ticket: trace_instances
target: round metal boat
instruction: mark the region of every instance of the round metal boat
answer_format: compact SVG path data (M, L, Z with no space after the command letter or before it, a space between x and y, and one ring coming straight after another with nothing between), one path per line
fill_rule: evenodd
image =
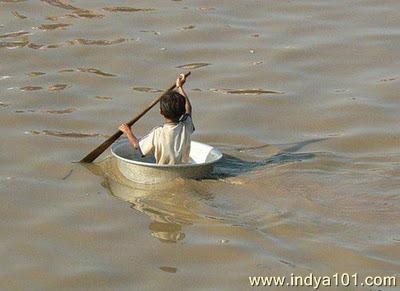
M197 179L205 177L213 170L214 164L222 158L222 154L218 149L203 143L191 141L190 162L186 164L168 165L158 165L152 155L142 157L139 152L132 147L127 139L123 139L113 144L111 151L113 155L117 158L117 164L120 171L126 178L137 183L148 184L153 184L165 182L177 178L188 178Z

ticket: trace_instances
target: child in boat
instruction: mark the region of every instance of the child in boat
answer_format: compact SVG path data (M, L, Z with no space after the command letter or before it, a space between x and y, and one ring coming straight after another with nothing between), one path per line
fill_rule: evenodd
M186 80L184 74L180 74L176 81L176 89L168 92L160 99L160 113L164 118L164 125L154 128L149 134L138 140L127 124L122 124L118 129L126 134L132 146L136 149L140 150L143 155L154 153L157 164L166 164L171 165L185 163L189 162L190 145L191 141L191 135L194 131L194 127L191 115L192 111L192 107L188 97L183 87Z

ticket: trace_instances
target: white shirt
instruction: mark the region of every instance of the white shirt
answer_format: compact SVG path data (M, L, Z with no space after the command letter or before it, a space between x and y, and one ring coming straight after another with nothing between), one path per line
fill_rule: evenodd
M142 153L144 156L154 151L154 156L156 160L157 164L166 164L171 165L185 163L189 162L190 145L191 141L191 135L194 131L194 127L191 116L190 114L186 113L181 118L177 124L171 124L167 123L161 126L155 128L147 135L139 140L139 146Z

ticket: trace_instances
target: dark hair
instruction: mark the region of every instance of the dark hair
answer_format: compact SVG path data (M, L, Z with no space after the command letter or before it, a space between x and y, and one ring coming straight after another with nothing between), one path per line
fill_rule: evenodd
M174 121L178 121L181 116L185 113L185 97L183 96L179 93L175 91L169 91L161 98L160 103L161 114L166 118L170 119Z

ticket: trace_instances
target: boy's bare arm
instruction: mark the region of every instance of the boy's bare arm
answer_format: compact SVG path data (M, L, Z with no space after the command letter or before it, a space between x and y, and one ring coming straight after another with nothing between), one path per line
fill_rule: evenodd
M182 87L178 87L177 90L181 95L185 97L185 113L191 114L192 112L192 107L189 99L186 93Z
M191 114L192 112L192 107L189 99L186 93L183 88L184 82L185 84L186 79L184 74L180 74L180 75L176 81L176 86L178 93L185 97L185 113Z
M127 124L123 124L119 127L119 131L120 130L126 134L128 139L133 147L136 149L140 148L139 147L139 143L136 137L132 132L130 128Z

